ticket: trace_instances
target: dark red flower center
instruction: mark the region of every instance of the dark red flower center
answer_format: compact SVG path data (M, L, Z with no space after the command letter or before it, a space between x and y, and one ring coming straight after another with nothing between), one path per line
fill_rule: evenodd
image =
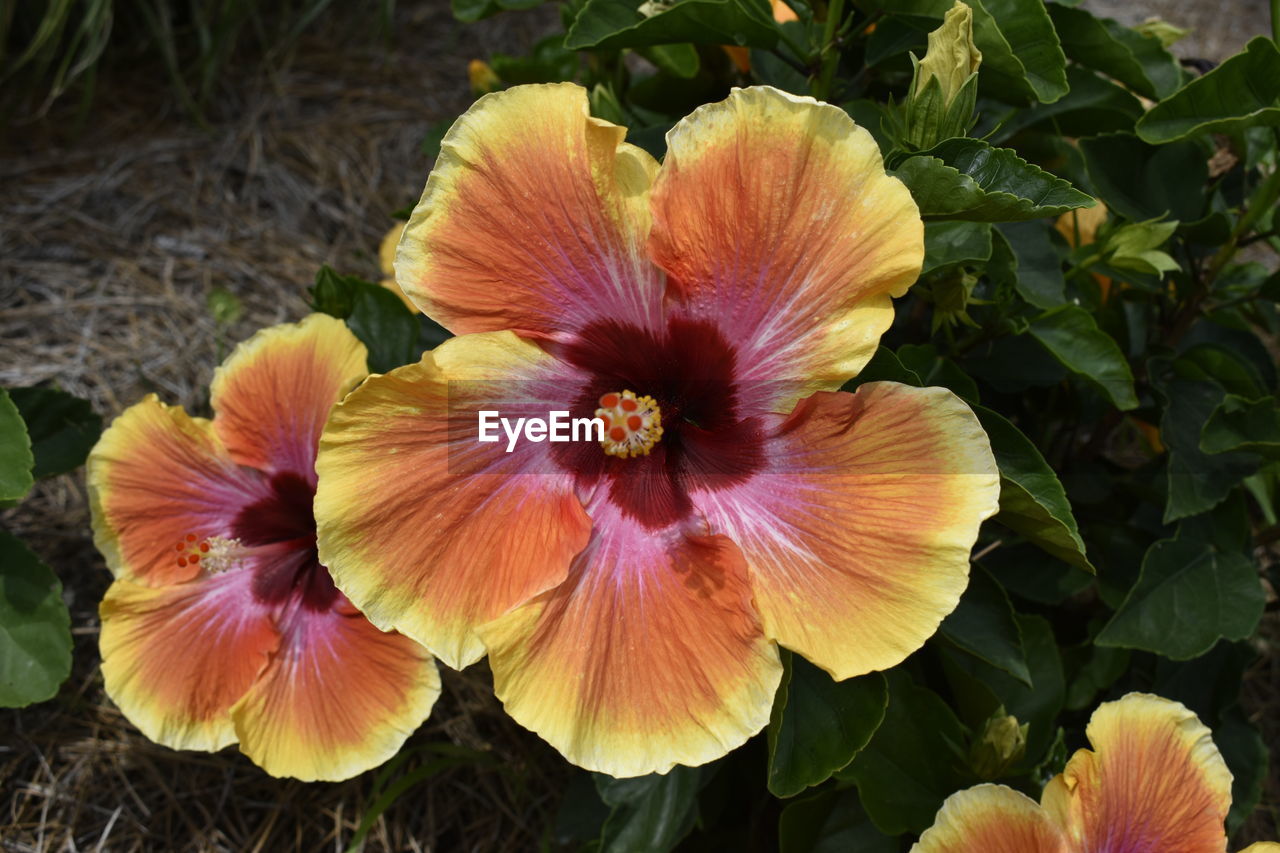
M314 484L296 473L282 472L272 476L269 483L271 492L268 496L243 508L232 522L232 534L243 546L255 548L255 563L254 593L261 602L274 605L282 604L292 598L298 598L304 607L317 611L327 611L339 595L328 572L318 561L316 542L316 526L313 512Z
M763 432L759 419L742 417L737 383L737 351L713 323L672 317L664 330L654 332L618 320L589 324L559 355L593 377L581 395L570 404L571 417L592 417L602 397L625 388L653 398L661 411L662 437L647 454L624 459L604 453L597 443L567 443L552 445L558 462L574 474L582 486L606 481L611 499L628 515L650 528L664 527L687 517L692 509L690 490L723 488L743 482L763 465Z

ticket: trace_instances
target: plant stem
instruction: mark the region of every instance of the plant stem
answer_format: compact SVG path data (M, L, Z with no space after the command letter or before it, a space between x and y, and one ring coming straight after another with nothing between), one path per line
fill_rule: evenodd
M821 70L813 90L814 97L821 101L829 100L832 84L839 59L836 35L843 13L843 0L831 0L827 12L821 49Z

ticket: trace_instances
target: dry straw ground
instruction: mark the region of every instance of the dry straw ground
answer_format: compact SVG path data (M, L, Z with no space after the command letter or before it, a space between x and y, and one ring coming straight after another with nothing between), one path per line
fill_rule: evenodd
M321 263L376 279L376 248L394 210L416 201L431 162L418 148L431 125L468 105L467 61L495 50L521 51L555 19L543 14L511 16L470 28L453 22L446 0L404 4L390 47L376 39L371 21L331 20L303 39L287 66L267 70L248 62L227 75L210 113L211 130L200 130L176 109L159 68L140 67L103 81L83 132L67 133L70 111L51 122L9 126L0 159L0 386L56 381L110 418L149 391L192 409L202 408L220 349L265 325L305 315L305 290ZM364 811L374 774L339 784L308 785L269 778L232 749L215 755L176 752L147 743L105 697L97 665L97 606L110 578L91 542L82 476L77 473L42 483L23 506L3 513L0 523L24 537L62 578L70 604L76 641L74 673L57 698L22 711L0 711L0 849L7 851L228 851L342 850ZM482 670L445 674L445 690L435 712L409 746L449 743L489 752L498 767L450 769L416 787L377 823L366 850L536 850L561 783L562 765L546 745L505 719ZM214 287L226 288L244 303L243 315L220 342L205 301ZM434 756L416 751L396 774L412 772Z
M108 419L149 391L196 411L205 405L207 382L225 347L263 326L305 314L304 289L321 263L374 278L376 247L393 211L415 200L430 164L418 146L432 124L466 108L466 61L496 50L519 51L550 27L553 12L507 16L467 28L452 21L446 0L424 0L399 11L391 46L349 34L373 30L365 21L330 20L303 39L289 62L267 70L248 61L225 76L205 132L179 113L157 68L141 67L104 79L83 130L70 134L73 112L53 112L52 121L7 127L0 148L0 386L53 382L88 399ZM269 778L231 749L215 755L175 752L146 742L104 697L97 665L97 604L110 578L90 540L83 482L77 473L42 483L23 505L0 515L0 523L24 537L64 580L76 641L74 675L55 700L21 711L0 711L0 851L316 851L344 849L369 802L375 773L339 784L306 784ZM416 786L376 823L365 849L372 851L535 850L545 838L566 771L554 752L502 716L482 667L445 675L443 697L395 774L409 774L433 758L426 745L447 743L487 752L493 765L448 769ZM1280 660L1268 653L1246 677L1249 712L1273 747L1280 741ZM243 317L220 338L206 304L213 288L228 289L244 303ZM1274 838L1275 776L1254 831Z

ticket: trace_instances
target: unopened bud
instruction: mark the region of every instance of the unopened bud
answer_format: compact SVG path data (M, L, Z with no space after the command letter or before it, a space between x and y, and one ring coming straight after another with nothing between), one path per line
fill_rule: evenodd
M487 63L479 59L472 59L468 66L468 76L471 89L474 94L478 95L492 92L501 87L501 80Z
M975 774L985 780L994 780L1002 777L1025 756L1029 724L1020 724L1014 716L1005 714L1001 708L988 720L980 737L973 745L970 751L970 765Z
M903 141L910 149L923 150L947 138L964 135L970 127L976 100L977 74L983 56L974 43L972 9L960 0L956 0L954 6L946 13L942 26L928 35L928 51L922 61L913 56L914 77L905 108Z

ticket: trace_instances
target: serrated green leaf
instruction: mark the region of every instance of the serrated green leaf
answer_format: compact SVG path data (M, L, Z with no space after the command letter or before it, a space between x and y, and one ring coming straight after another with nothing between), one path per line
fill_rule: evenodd
M787 654L784 658L785 672L775 703L767 734L769 751L768 788L776 797L791 797L811 786L819 784L847 765L867 743L882 722L888 700L887 689L883 676L877 673L837 682L820 669L797 655Z
M1250 635L1258 623L1265 601L1256 568L1249 559L1239 553L1219 552L1205 542L1179 538L1157 541L1146 553L1138 580L1113 617L1099 633L1095 644L1146 650L1178 661L1194 658L1208 651L1221 638L1239 640Z
M70 617L62 598L62 586L52 571L19 539L4 531L0 531L0 707L20 707L52 698L69 675L71 663Z
M1055 3L1046 4L1065 53L1068 58L1108 75L1148 98L1157 99L1169 95L1181 85L1182 74L1175 57L1165 49L1158 39L1128 28L1111 19L1094 17L1089 11Z
M1031 682L1014 610L1004 589L982 568L976 566L971 569L969 585L955 610L945 618L939 628L939 633L959 647L1030 686Z
M25 496L34 482L32 473L34 458L27 429L16 405L4 389L0 389L0 502L19 500Z
M599 50L681 43L722 44L770 48L778 42L778 31L769 0L686 0L663 7L655 13L647 16L640 12L641 0L587 0L566 33L565 46L572 50L594 49Z
M26 424L34 459L33 476L38 479L68 472L80 466L102 432L102 420L87 401L55 388L31 387L11 389L10 395Z
M1042 314L1031 321L1029 331L1064 367L1096 384L1118 409L1129 410L1138 406L1132 371L1117 343L1098 327L1092 316L1078 305L1065 305Z
M960 769L964 762L966 730L946 703L934 691L915 685L904 671L896 669L886 672L890 698L885 719L868 744L839 776L854 781L866 811L880 830L889 835L898 835L909 831L919 833L932 824L937 811L946 797L961 785Z
M1181 140L1197 134L1237 132L1249 127L1280 125L1280 51L1271 39L1260 36L1250 41L1243 52L1228 59L1212 70L1161 101L1140 119L1135 128L1138 135L1149 143L1160 144Z
M367 347L369 368L372 373L385 373L397 367L416 361L421 354L418 343L422 328L419 318L409 311L399 297L389 289L353 276L339 275L326 265L317 273L316 282L310 291L313 308L344 320L352 331Z
M1086 555L1086 549L1061 482L1035 446L1014 425L992 410L977 405L974 410L990 440L1001 475L1000 511L995 519L1055 557L1090 572L1096 571Z
M1015 221L1058 215L1069 210L1093 205L1093 199L1077 190L1066 181L1029 164L1010 149L993 148L978 139L949 139L930 150L907 158L893 171L909 188L924 218L996 222Z

